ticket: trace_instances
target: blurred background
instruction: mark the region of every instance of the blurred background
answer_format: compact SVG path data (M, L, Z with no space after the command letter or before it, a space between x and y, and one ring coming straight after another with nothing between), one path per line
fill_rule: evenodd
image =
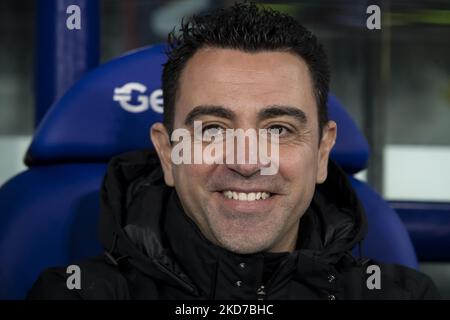
M341 100L366 136L371 149L368 169L357 175L390 201L421 201L450 204L450 2L417 0L401 1L306 1L254 1L290 14L315 33L325 46L331 65L331 91ZM37 23L40 1L1 0L0 8L0 185L26 168L23 163L23 157L36 127L43 115L42 107L36 108L39 98L36 93L36 64L39 33ZM87 70L133 49L166 40L167 34L186 15L232 4L235 1L197 0L98 0L101 19L99 34L100 47L98 60L88 65ZM450 264L443 262L420 262L421 270L432 276L444 296L450 298ZM366 8L372 3L381 6L382 30L369 30L366 26ZM58 96L56 92L46 104L47 108ZM73 83L66 83L63 91Z

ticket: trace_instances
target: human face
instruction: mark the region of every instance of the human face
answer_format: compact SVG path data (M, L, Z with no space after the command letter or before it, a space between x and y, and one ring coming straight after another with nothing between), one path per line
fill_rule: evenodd
M255 53L247 53L237 50L217 48L203 48L196 52L187 62L179 80L179 89L175 105L174 129L183 128L193 132L193 120L202 121L204 127L209 126L227 129L277 129L279 133L279 157L278 172L274 175L260 175L262 164L174 164L170 158L172 146L167 132L161 122L152 126L151 137L162 163L166 183L175 188L185 211L194 221L208 240L233 252L246 254L264 251L277 252L292 251L295 247L300 218L309 206L313 196L316 183L321 183L326 179L328 156L336 137L336 124L331 121L325 126L320 144L316 103L310 74L307 66L301 58L289 52L266 51ZM229 199L224 194L225 190L239 193L264 192L270 193L270 198L251 201ZM211 110L203 106L215 106Z

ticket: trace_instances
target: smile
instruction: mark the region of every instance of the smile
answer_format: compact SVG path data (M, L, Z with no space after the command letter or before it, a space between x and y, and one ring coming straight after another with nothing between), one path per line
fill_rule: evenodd
M236 192L231 190L227 190L222 192L223 196L227 198L227 199L231 199L241 201L252 201L265 200L267 199L272 195L268 192L252 192L248 193L240 192Z

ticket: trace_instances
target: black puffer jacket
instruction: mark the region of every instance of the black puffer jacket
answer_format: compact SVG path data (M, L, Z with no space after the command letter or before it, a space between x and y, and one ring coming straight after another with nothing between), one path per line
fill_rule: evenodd
M396 265L377 264L380 268L380 289L367 287L367 267L377 263L367 259L354 259L349 251L363 239L366 232L366 223L362 209L345 175L340 168L330 161L328 178L324 184L318 185L310 207L301 220L297 250L289 254L260 253L248 255L234 254L209 242L183 211L175 190L165 185L159 160L154 152L136 151L115 157L110 163L101 191L102 202L101 239L106 250L103 256L79 262L81 273L81 289L68 290L66 286L67 277L66 268L51 268L42 274L29 292L28 298L49 299L413 299L436 298L436 292L433 283L424 275L411 269Z

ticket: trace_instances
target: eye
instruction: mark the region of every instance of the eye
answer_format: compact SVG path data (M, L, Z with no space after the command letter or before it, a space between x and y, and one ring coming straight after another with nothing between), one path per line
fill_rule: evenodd
M288 128L282 125L271 125L267 130L270 135L276 135L280 136L285 135L291 132L292 131Z
M217 124L209 124L211 125L207 125L202 128L202 132L204 135L213 136L219 135L225 133L225 129L221 126Z

